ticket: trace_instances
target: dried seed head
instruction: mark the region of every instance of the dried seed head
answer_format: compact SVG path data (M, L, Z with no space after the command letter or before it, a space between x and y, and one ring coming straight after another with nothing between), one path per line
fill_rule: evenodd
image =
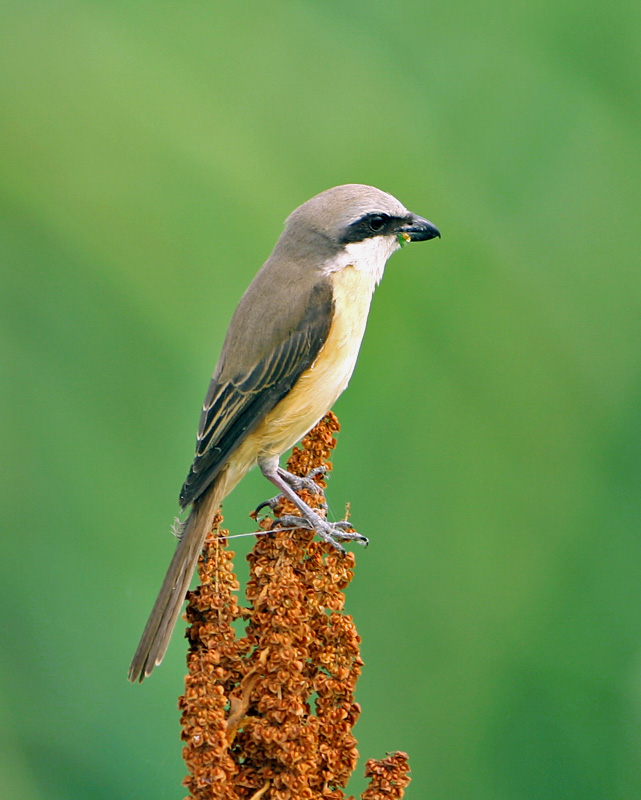
M240 609L235 593L239 589L232 565L233 553L226 549L218 515L199 562L200 587L190 594L187 611L189 650L185 693L180 699L183 751L189 774L184 782L192 798L199 800L346 800L343 791L359 756L352 730L361 710L353 696L362 665L358 636L352 618L342 612L345 601L343 591L351 581L355 561L354 554L341 555L328 545L314 541L313 533L305 528L259 536L248 558L251 570L245 594L250 608ZM340 425L331 411L304 439L301 448L294 448L288 463L288 471L303 477L317 467L326 466ZM372 782L363 799L400 798L403 794L385 794L386 786L400 787L407 778L397 754L379 762L368 762ZM297 513L295 508L284 498L274 515ZM319 506L319 495L303 491L303 498L313 507ZM247 619L245 634L238 638L234 625L238 619ZM324 487L321 472L314 479Z

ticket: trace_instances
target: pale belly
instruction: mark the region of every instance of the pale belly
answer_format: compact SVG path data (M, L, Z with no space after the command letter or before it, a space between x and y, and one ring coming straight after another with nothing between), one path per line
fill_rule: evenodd
M329 410L348 384L355 366L366 325L373 289L371 279L356 268L347 267L332 276L335 306L334 317L327 340L311 367L302 374L292 389L274 408L231 456L229 463L229 491L253 464L281 455L303 437Z

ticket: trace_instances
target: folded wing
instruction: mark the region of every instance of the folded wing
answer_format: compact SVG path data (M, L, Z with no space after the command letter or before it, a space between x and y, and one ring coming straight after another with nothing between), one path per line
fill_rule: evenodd
M180 502L182 509L199 498L216 477L234 451L246 437L291 389L304 371L313 363L327 338L333 315L333 300L330 282L322 282L311 289L307 301L296 311L289 309L273 309L274 314L293 315L284 328L281 317L279 329L284 331L262 356L236 373L232 370L233 377L223 380L216 372L211 382L204 404L199 426L195 458L180 494ZM229 364L235 360L232 351L226 359L225 373L230 374ZM235 351L242 353L242 341L233 343ZM249 336L256 336L255 325L247 328ZM252 352L257 349L252 341Z

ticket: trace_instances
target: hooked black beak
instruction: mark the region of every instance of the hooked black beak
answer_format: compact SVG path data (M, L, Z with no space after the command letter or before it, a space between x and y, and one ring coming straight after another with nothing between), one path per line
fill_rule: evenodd
M428 220L416 215L412 215L410 220L400 228L400 233L409 236L410 241L423 241L442 236L436 226Z

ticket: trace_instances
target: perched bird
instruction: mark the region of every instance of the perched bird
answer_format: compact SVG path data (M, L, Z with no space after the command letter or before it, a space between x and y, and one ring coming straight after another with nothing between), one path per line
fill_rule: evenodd
M366 538L348 529L346 522L331 523L303 502L295 492L307 483L279 467L279 457L297 442L323 417L349 383L359 351L374 290L380 281L388 258L406 242L428 240L441 235L430 221L411 213L393 196L368 185L349 184L332 188L312 198L291 213L275 248L246 291L233 316L202 409L193 464L180 493L180 508L191 510L182 527L177 547L129 670L129 681L141 681L162 661L188 589L204 541L222 501L254 464L301 511L295 525L309 527L322 539L342 551L341 541L367 542Z

